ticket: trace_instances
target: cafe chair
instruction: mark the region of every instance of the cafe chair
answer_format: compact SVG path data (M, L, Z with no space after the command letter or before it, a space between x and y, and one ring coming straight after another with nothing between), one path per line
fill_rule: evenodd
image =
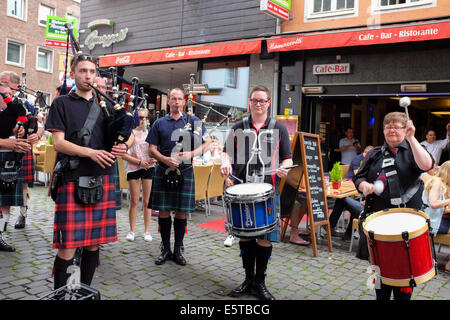
M223 192L224 180L225 180L220 171L221 165L220 163L214 163L207 183L207 195L208 207L211 208L210 201L211 198L223 196Z
M440 252L441 246L442 245L450 246L450 234L437 234L433 239L435 244L438 244L438 252Z
M126 197L129 204L130 202L130 198L129 185L127 180L125 168L124 164L124 160L120 157L118 157L117 160L118 169L119 173L119 178L120 190L121 198L122 196L123 189L125 193L126 191Z
M207 191L208 181L214 164L208 164L204 165L193 165L194 174L195 194L195 201L205 200L205 215L208 216L210 212L209 204L207 200Z
M47 186L50 179L51 174L53 171L55 165L56 157L56 152L53 145L46 145L44 154L40 155L37 162L35 166L36 178L38 177L38 172L41 172L45 174L45 179L44 183L46 187ZM37 178L36 181L40 181Z

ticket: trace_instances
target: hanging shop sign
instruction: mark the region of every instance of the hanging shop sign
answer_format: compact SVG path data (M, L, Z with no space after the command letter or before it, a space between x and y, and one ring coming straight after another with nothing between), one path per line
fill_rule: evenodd
M51 16L47 16L46 28L45 37L45 45L53 47L67 47L67 29L65 26L66 23L70 23L72 27L73 33L76 40L78 34L77 30L78 28L76 19L72 19L63 17Z
M313 74L316 75L320 75L341 74L349 74L350 72L350 63L337 63L333 64L327 64L313 65Z
M123 28L125 29L121 29L118 33L112 34L98 35L98 30L95 30L90 33L86 38L84 42L84 43L91 51L98 44L102 44L102 47L107 47L111 46L111 44L119 42L125 40L128 32L128 28Z
M275 37L267 40L267 44L268 52L274 52L315 49L341 47L372 45L383 44L408 42L446 39L450 38L450 21L429 24L420 24L377 29L367 29L355 31L345 31L293 36L289 37Z
M289 12L291 8L291 0L261 0L260 3L260 10L265 13L277 18L284 20L289 20Z

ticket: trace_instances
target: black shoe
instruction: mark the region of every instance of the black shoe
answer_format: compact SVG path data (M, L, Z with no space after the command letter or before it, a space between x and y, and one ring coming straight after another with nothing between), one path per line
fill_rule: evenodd
M270 293L266 287L264 282L254 282L252 288L254 290L252 290L256 297L257 297L262 300L275 300L275 297Z
M0 251L11 252L15 252L16 249L10 245L8 244L0 237Z
M166 261L167 260L171 258L172 254L170 251L163 251L159 257L155 260L155 264L157 265L161 265L165 263Z
M241 296L245 294L251 293L252 284L252 280L248 279L244 279L246 280L237 288L233 290L229 293L229 296L233 297L237 297Z
M173 255L172 256L173 261L179 265L184 266L186 265L186 261L184 257L182 256L181 251L174 251Z
M15 225L15 229L23 229L25 226L26 222L26 218L20 214L19 215L16 221Z

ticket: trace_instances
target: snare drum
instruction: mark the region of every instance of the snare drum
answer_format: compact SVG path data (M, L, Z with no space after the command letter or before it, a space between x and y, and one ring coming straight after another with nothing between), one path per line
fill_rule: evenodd
M228 230L233 234L239 237L245 238L257 237L272 232L275 228L278 221L278 213L276 209L275 193L272 185L265 183L245 183L228 187L225 191L223 199L224 199L228 223L226 225Z
M372 265L378 266L382 283L392 286L403 287L414 286L425 282L431 279L435 274L435 260L433 257L431 239L427 220L429 219L425 213L408 208L397 208L377 212L369 216L363 224L363 228L367 238L370 256Z

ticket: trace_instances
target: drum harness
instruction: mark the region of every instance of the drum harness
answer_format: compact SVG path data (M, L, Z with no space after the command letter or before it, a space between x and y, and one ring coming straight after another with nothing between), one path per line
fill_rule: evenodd
M401 186L395 165L395 159L393 154L383 145L381 149L383 157L382 168L385 172L391 198L390 200L391 204L400 208L402 207L406 207L406 203L414 196L419 189L421 184L419 179L409 187L405 193L400 192L404 189ZM414 279L410 255L409 232L406 231L402 232L402 237L405 243L405 247L407 251L410 270L411 275L410 284L411 287L416 287L416 283ZM375 246L374 231L368 231L369 237L369 242L372 249L374 250ZM433 239L430 236L432 244L434 257L436 259ZM373 256L375 266L376 264L375 252ZM428 225L430 229L430 220L427 219ZM436 269L436 262L435 267Z
M254 135L253 146L252 146L250 158L248 159L246 169L246 182L257 183L264 183L265 171L266 165L262 159L261 154L262 150L261 145L261 136L266 135L268 140L272 138L273 130L275 126L276 121L274 118L270 118L269 124L267 129L261 130L259 134L254 130L251 130L248 117L244 117L243 119L244 133ZM249 167L251 163L256 156L262 165L262 173L259 175L257 174L253 176L250 175ZM247 227L251 226L253 223L250 217L249 213L250 211L246 203L246 221L245 223Z

